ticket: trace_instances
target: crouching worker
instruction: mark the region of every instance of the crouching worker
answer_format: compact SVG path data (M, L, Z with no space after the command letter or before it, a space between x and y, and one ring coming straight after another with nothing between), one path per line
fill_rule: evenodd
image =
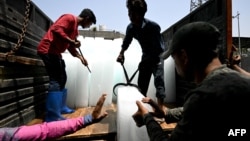
M234 140L236 141L249 140L250 122L249 123L250 115L245 111L249 111L250 101L250 79L244 75L236 71L229 68L219 60L218 48L218 44L223 37L220 37L220 30L208 22L192 22L181 27L175 32L170 46L167 51L161 55L165 59L171 55L174 60L177 73L185 79L196 83L197 87L191 90L186 94L186 98L183 106L183 110L180 118L170 137L166 134L158 123L154 119L152 114L144 107L140 101L136 101L138 108L136 115L142 119L142 123L146 126L150 141L209 141L218 139L223 140ZM243 133L245 134L237 135L238 130L247 131Z
M88 125L98 122L102 119L107 116L107 112L102 110L103 105L106 98L107 94L103 94L99 99L96 105L96 106L92 112L92 114L85 115L84 117L81 117L63 120L51 122L45 122L41 124L39 124L28 126L23 126L11 128L0 128L0 140L3 141L38 141L49 140L61 137L61 136L72 133Z

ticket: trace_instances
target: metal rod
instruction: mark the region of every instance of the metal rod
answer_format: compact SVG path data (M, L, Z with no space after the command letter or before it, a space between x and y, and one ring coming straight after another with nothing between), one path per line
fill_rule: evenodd
M79 47L78 49L79 51L82 57L83 57L83 55ZM92 72L90 70L87 64L86 66L90 73Z
M233 16L233 18L237 18L238 26L238 43L239 51L239 55L242 56L242 52L241 43L240 31L240 27L239 18L240 14L237 10L237 15ZM241 63L238 65L241 66Z
M237 18L238 26L238 44L240 56L242 53L241 48L240 35L240 29L239 18L240 14L237 10L237 15L233 16L233 18Z

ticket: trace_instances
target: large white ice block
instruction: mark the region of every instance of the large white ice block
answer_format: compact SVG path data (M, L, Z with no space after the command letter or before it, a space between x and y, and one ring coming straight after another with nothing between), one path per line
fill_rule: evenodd
M124 87L122 87L118 88L117 101L117 137L118 141L149 141L149 138L147 133L146 126L138 127L137 128L136 124L133 119L132 116L138 109L137 105L136 104L136 100L137 100L141 101L144 96L136 89L138 88L128 86ZM143 104L151 111L152 111L152 108L147 104Z

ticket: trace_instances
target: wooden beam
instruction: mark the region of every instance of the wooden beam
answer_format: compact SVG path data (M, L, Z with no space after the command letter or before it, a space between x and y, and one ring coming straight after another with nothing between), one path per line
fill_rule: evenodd
M229 58L232 46L232 0L226 0L226 23L227 21L226 26L227 26L226 29L227 30L226 33L226 42L227 54L227 58Z
M19 63L28 65L43 66L44 66L44 64L42 60L38 59L31 58L20 56L12 55L8 55L5 53L0 53L0 61L5 61L15 63Z

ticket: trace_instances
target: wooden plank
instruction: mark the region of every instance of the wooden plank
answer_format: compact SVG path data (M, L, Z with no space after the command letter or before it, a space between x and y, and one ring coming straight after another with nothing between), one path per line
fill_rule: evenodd
M27 28L27 32L28 34L37 38L41 38L45 33L48 30L44 28L52 23L52 20L47 17L44 13L40 12L36 9L39 7L37 7L33 4L31 4L35 6L34 9L35 10L31 9L30 14L31 12L30 17ZM16 9L12 7L7 4L4 5L6 6L0 7L4 9L1 9L0 12L0 21L6 24L6 23L16 28L21 30L23 22L24 22L24 13L19 13ZM40 21L45 21L43 22L37 23L37 19ZM46 21L48 25L44 25L44 22ZM40 13L37 13L38 12ZM39 17L36 17L37 16Z
M1 25L0 26L0 33L4 35L4 38L2 39L7 38L8 43L9 42L13 41L17 41L18 40L20 35L22 32L23 31L18 31L14 30L7 26ZM34 48L32 49L36 50L36 48L40 40L36 39L38 40L33 39L31 35L30 37L30 34L26 32L24 38L23 37L23 42L26 42L24 43L29 44L29 47L26 48ZM35 31L33 32L37 32L39 31ZM41 35L40 39L42 37ZM38 38L37 36L36 38Z
M22 78L10 79L1 79L0 88L9 87L19 86L32 84L33 85L36 81L36 83L41 82L48 82L49 80L48 76L44 76L40 77L26 77Z
M226 25L226 48L227 58L229 59L232 47L232 0L227 0L226 3L226 22L227 20Z
M34 97L32 96L24 99L19 100L16 102L11 103L3 106L0 106L0 112L1 110L0 116L4 115L5 114L9 113L13 111L20 110L21 107L24 107L34 102Z
M31 87L27 87L16 89L14 89L19 86L17 85L16 84L15 88L13 88L13 90L9 91L5 91L1 92L0 90L0 102L4 102L8 100L15 100L15 98L22 97L26 97L32 94L36 93L40 91L46 91L48 88L48 84L41 84L43 85L39 85ZM39 94L35 95L33 96L38 96ZM0 87L1 89L1 84ZM0 106L2 105L1 103Z
M40 82L38 82L38 83L47 82L49 81L45 79L43 80L45 81L41 81L39 80L41 76L45 78L48 77L47 71L46 70L44 66L25 65L18 63L10 63L6 61L7 62L1 62L0 60L0 64L2 63L4 63L5 66L2 66L0 65L0 78L4 80L5 79L24 78L29 77L33 77L35 78L35 82L36 84L38 79Z
M14 63L19 63L27 65L33 65L40 66L44 66L44 65L43 61L39 59L35 59L21 56L10 55L6 56L6 53L0 53L0 61L6 61Z
M20 125L26 124L36 117L36 115L37 111L36 106L43 104L41 103L37 103L37 105L33 106L31 106L15 113L11 114L11 115L4 118L0 120L0 127L16 127Z
M176 123L169 123L169 124L165 122L164 122L160 124L162 125L161 126L163 130L164 131L168 133L171 133L175 127L176 125Z
M16 92L14 91L8 91L6 92L0 92L0 102L3 103L3 102L9 100L14 99L18 96L16 96ZM2 103L0 106L0 110L1 108ZM1 116L2 111L0 114Z
M8 104L2 105L0 105L0 116L2 116L6 114L11 114L9 113L14 112L24 108L28 106L29 105L38 103L43 101L43 99L45 99L44 93L40 93L42 94L37 94L33 96L26 97L21 99L19 99L15 101L11 101L11 103L6 103ZM19 96L20 94L15 93L11 93L13 98L14 97L19 98L18 94ZM0 103L2 104L4 102ZM3 99L2 97L1 99ZM13 100L15 100L14 98Z

